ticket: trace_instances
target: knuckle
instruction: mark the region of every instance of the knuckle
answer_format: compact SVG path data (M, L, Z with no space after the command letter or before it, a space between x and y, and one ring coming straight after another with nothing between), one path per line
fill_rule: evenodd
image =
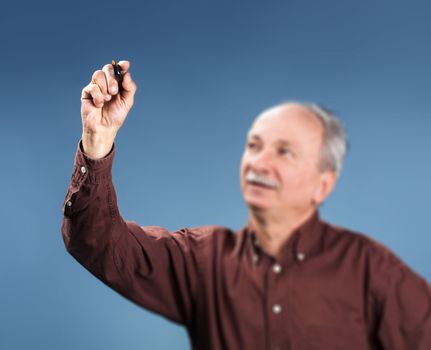
M102 104L104 103L104 99L103 96L97 95L99 96L93 96L94 103L97 104Z
M94 82L98 80L99 78L100 80L101 74L104 74L102 70L98 70L94 72L92 76L92 82Z
M99 77L94 81L93 82L93 89L97 89L102 93L106 92L107 87L106 84L106 80L103 75L103 77Z
M96 86L92 83L90 83L84 87L81 92L81 98L85 98L93 97L95 93L93 87Z
M109 87L110 89L117 88L119 85L116 79L112 78L110 78L109 81Z
M100 88L96 83L92 83L90 89L90 90L93 96L94 95L101 95L101 91Z
M105 64L102 69L102 70L106 72L107 70L107 72L111 72L112 70L112 64Z

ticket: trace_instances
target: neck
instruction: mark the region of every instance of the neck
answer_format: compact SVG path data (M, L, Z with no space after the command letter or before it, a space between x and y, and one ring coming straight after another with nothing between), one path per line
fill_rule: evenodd
M250 209L249 214L249 226L254 231L262 249L270 255L275 257L279 256L281 249L289 239L298 227L299 227L309 219L315 212L316 208L311 208L310 210L300 213L279 215L265 211Z

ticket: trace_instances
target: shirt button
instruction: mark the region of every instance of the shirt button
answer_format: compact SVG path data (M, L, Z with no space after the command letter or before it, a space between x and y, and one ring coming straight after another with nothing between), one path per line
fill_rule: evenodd
M81 173L84 174L88 171L87 170L85 166L82 166L80 169Z
M272 308L273 313L277 314L281 313L282 309L280 305L278 304L274 304Z
M253 254L253 262L256 263L259 261L259 256L257 254Z
M69 207L73 206L72 205L72 201L68 200L70 201L67 201L66 205Z
M273 272L277 274L281 272L282 268L280 264L274 264L272 268Z
M300 261L301 261L305 260L305 256L306 257L304 253L303 252L299 252L297 255L297 259Z

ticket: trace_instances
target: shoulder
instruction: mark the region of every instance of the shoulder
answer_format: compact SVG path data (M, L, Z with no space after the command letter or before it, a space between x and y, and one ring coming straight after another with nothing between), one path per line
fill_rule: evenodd
M130 232L140 239L144 239L160 242L185 244L190 246L205 245L216 243L231 242L229 241L235 242L237 236L237 232L227 227L212 225L192 227L184 227L175 231L171 231L164 227L158 226L141 226L132 221L127 221L126 223Z
M224 226L214 225L205 225L207 226L186 227L180 230L188 233L186 234L190 234L199 238L204 239L213 238L219 236L219 237L229 235L234 233L234 231L229 228Z
M366 234L339 226L325 222L325 235L329 244L336 242L339 244L345 245L342 250L345 253L355 255L354 263L358 266L362 266L372 292L377 296L382 297L401 283L409 286L413 285L417 285L421 288L428 283L414 271L393 251L385 245Z
M189 236L192 241L194 246L198 252L197 254L205 259L221 259L224 257L235 255L243 251L245 244L247 235L245 227L237 231L224 226L201 226L199 227L191 227L183 229L182 231Z
M397 261L402 262L400 258L384 244L374 239L370 235L347 228L329 223L324 221L324 230L325 240L327 245L336 244L341 244L346 246L350 250L356 250L358 254L364 255L372 259L385 259L393 262Z

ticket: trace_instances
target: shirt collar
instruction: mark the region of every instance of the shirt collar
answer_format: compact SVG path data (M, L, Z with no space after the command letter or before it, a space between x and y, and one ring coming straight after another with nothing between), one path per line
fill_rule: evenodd
M321 242L322 222L318 210L315 210L307 220L299 227L294 231L292 235L282 248L280 256L276 259L271 257L262 250L256 238L255 232L247 225L246 230L248 237L247 241L251 252L251 258L254 263L258 262L262 256L266 256L272 260L278 260L282 263L288 263L295 261L300 263L305 261L310 257L318 253L322 249Z
M317 209L305 223L299 227L295 233L297 237L295 247L295 251L297 259L301 261L306 259L321 251L321 242L322 224L318 210Z

